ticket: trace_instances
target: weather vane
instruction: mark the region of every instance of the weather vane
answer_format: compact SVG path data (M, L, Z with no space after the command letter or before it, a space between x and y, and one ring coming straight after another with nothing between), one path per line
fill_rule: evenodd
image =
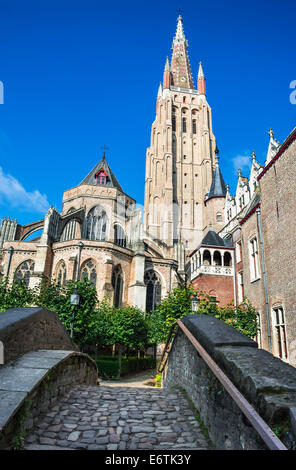
M104 150L104 155L105 153L105 151L109 149L105 144L103 147L100 148Z

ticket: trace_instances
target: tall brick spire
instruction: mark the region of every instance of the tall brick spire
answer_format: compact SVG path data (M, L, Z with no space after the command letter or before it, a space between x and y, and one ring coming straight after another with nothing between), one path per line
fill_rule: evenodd
M190 66L187 48L188 48L188 41L186 40L183 28L183 21L181 16L179 15L177 22L177 28L175 36L173 40L172 49L173 49L171 65L172 81L174 86L179 86L183 88L188 88L192 89L194 88Z

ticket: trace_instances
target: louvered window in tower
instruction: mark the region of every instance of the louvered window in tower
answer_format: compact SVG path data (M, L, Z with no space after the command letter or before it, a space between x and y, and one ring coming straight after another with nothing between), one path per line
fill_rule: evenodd
M186 118L182 118L182 129L183 133L186 133Z
M192 125L192 130L193 134L196 134L196 120L193 120Z

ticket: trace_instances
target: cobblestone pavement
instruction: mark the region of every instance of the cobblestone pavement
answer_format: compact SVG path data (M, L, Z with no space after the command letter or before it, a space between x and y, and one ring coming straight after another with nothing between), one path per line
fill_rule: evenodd
M210 448L209 444L203 435L191 409L180 391L148 387L143 388L137 387L130 388L121 386L113 387L104 385L98 386L80 386L74 388L47 412L35 419L34 426L26 438L25 449L70 449L107 450L147 450L194 449L205 450Z

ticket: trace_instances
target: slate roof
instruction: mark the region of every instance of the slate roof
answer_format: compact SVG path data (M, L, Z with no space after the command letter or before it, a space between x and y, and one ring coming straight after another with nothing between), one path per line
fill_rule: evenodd
M225 184L220 168L218 164L217 163L213 174L211 187L209 192L206 196L206 200L209 200L210 198L217 197L225 197L226 195L226 189Z
M222 239L214 230L210 229L203 239L201 243L201 246L208 246L227 247L231 247L233 246L231 240L227 239Z
M109 166L107 162L104 154L102 158L95 166L79 185L85 185L83 184L92 185L99 185L101 184L96 184L96 180L95 176L98 171L102 168L105 170L108 176L106 184L103 186L108 187L112 187L116 188L123 193L125 193L124 192L120 185Z

